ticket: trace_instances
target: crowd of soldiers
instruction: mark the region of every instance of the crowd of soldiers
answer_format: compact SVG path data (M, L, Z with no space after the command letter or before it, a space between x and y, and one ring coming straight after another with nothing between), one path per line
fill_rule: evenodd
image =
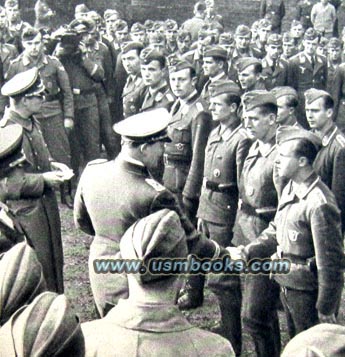
M57 28L50 27L55 13L44 0L38 0L35 6L36 20L34 26L22 21L17 0L6 0L0 11L0 233L0 312L0 356L107 356L138 355L151 356L242 355L242 329L250 333L257 357L280 356L281 346L278 310L283 307L291 340L283 356L307 355L316 345L319 352L345 348L336 335L345 332L336 323L341 301L345 263L343 240L345 225L345 186L341 186L345 167L345 65L343 59L344 32L338 37L337 2L300 0L297 5L295 17L288 31L281 33L285 9L284 1L260 0L260 18L250 27L241 24L232 32L227 32L221 15L216 13L214 0L194 4L194 16L180 25L173 19L129 24L116 9L107 9L103 16L81 4L75 7L75 20ZM63 294L63 256L59 208L56 197L59 190L62 203L73 210L76 227L94 237L89 251L89 278L96 308L101 319L80 325ZM239 274L209 274L205 271L185 276L160 274L100 274L94 263L113 259L138 260L145 264L153 258L185 259L192 255L219 261L227 257L249 263L263 259L289 261L289 274ZM212 328L217 335L191 326L179 310L195 309L203 304L205 284L217 296L220 312L220 323Z

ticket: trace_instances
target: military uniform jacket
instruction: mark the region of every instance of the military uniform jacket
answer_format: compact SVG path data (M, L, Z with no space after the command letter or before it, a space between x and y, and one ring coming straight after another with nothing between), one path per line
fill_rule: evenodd
M221 336L202 330L191 325L175 305L162 304L156 305L147 303L135 304L128 300L121 300L117 306L113 308L105 318L82 324L82 330L85 337L85 357L126 356L161 357L163 352L165 357L185 356L196 357L204 355L218 357L235 356L230 343Z
M168 134L172 142L165 144L165 151L164 155L165 161L165 166L163 178L164 185L173 192L180 193L189 198L195 199L199 197L202 183L202 174L204 166L204 161L205 149L209 133L211 129L211 116L206 110L206 105L204 101L200 99L196 91L188 100L186 104L179 107L180 101L177 101L172 108L172 118L168 126Z
M217 126L210 134L205 151L204 180L204 184L202 188L197 216L204 220L220 224L227 224L233 220L237 210L238 196L238 182L244 161L248 153L251 142L246 131L241 125L236 127L238 121L229 124L227 129L220 135L221 125ZM223 192L210 189L206 187L206 180L216 184L222 184L227 188Z
M335 64L331 64L328 60L327 63L327 78L326 91L331 94L332 94L333 90L334 90L334 86L336 79L337 70L340 64L340 63Z
M305 29L308 29L309 27L313 27L313 23L312 25L310 14L311 16L311 12L313 5L318 1L312 0L313 1L307 0L299 0L297 4L296 9L296 13L295 18L300 21Z
M149 92L149 87L145 86L137 92L136 92L133 105L137 108L137 112L141 112L150 110L158 108L166 108L169 112L175 100L175 98L168 84L165 80L161 85L157 91L156 90L152 96Z
M58 115L63 111L65 117L74 118L74 105L70 82L67 72L59 60L55 57L44 55L36 63L24 54L22 54L11 62L7 74L7 79L10 79L17 74L25 71L36 66L39 70L40 76L48 93L42 107L42 112L38 115L35 116L38 118L47 118Z
M296 89L299 94L303 95L305 90L312 88L321 89L326 89L327 77L327 62L325 57L317 55L315 57L315 61L314 68L312 64L302 51L291 58L288 63L288 85Z
M45 278L47 282L48 289L62 293L63 289L63 256L61 238L61 225L58 207L54 191L45 185L41 173L51 171L50 162L53 160L43 139L39 124L34 118L25 119L21 118L18 114L8 109L0 123L1 126L7 126L13 124L18 124L22 126L24 135L22 147L27 160L31 165L27 168L23 174L9 178L3 188L8 199L7 203L13 212L17 217L34 246L39 260L42 265Z
M262 59L262 64L263 70L261 75L265 83L265 88L269 91L274 88L280 86L286 86L288 80L287 76L288 76L288 62L282 59L278 59L274 69L271 66L268 61L267 57Z
M204 86L201 92L200 96L209 106L210 100L210 95L209 86L214 82L219 81L228 80L227 76L224 71L215 77L211 79L209 78L204 85Z
M322 147L317 156L314 162L314 169L321 178L324 183L328 186L333 193L340 209L343 227L343 232L345 225L345 187L344 183L345 171L345 135L333 124L324 136L322 140Z
M241 54L237 49L237 48L234 49L231 60L228 66L228 78L238 83L238 77L237 64L240 59L244 57L256 57L251 47L249 47L248 52Z
M345 128L345 64L340 64L337 69L335 74L335 78L333 83L332 90L330 93L335 102L334 109L334 119L338 127L344 132Z
M246 247L249 257L262 256L262 251L270 254L277 252L272 258L284 257L292 261L289 274L278 274L273 276L280 285L299 290L318 290L318 295L316 308L323 314L327 315L336 311L338 298L341 294L343 282L344 254L343 240L341 232L340 214L333 194L314 172L306 181L297 187L290 181L283 191L274 221L270 223L269 227L262 233L258 239ZM316 257L317 275L307 264L307 259Z
M282 19L285 15L285 7L284 0L261 0L260 7L260 18L269 18L272 23L272 29L273 31L277 31L277 29L280 33Z
M137 114L137 109L135 103L135 99L137 95L137 91L138 93L144 87L144 83L140 74L134 77L134 78L130 76L127 77L127 80L122 92L123 112L124 118L128 117L132 115Z

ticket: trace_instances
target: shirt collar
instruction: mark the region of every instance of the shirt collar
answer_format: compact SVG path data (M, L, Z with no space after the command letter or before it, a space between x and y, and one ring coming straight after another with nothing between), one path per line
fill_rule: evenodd
M296 183L291 181L291 188L296 196L300 199L304 199L317 184L318 183L320 179L316 174L317 173L313 172L305 179L305 181L299 184Z
M110 320L120 326L128 329L149 332L174 332L187 330L194 327L190 324L179 310L177 306L173 305L155 304L141 304L143 305L136 304L127 299L128 300L120 300L117 306L110 311L105 318Z

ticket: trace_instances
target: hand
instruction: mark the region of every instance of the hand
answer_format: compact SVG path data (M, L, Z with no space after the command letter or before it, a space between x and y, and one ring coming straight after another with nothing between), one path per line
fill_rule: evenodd
M87 49L86 45L82 42L80 42L78 46L80 51L81 51L82 54L86 54L87 53Z
M234 247L227 247L226 249L230 254L231 259L234 260L247 260L247 256L244 250L244 246L240 245L242 246Z
M69 118L65 118L64 121L64 126L66 130L72 130L74 126L74 122L73 119Z
M322 313L318 312L318 315L320 323L335 323L333 324L337 323L337 321L334 313L329 315L323 315Z
M59 185L64 182L64 175L62 172L58 171L49 171L51 172L47 172L43 173L43 175L44 183L48 186L52 188L61 186Z
M70 168L66 165L62 163L53 161L51 163L51 168L55 170L63 172L70 171Z

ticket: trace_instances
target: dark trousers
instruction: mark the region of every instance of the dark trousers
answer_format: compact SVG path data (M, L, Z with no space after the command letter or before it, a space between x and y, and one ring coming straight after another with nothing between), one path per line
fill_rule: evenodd
M245 277L243 304L243 323L244 329L248 331L254 342L257 356L262 357L279 357L281 348L279 322L277 311L277 306L279 299L279 285L274 281L270 279L268 275L254 275L250 274Z

